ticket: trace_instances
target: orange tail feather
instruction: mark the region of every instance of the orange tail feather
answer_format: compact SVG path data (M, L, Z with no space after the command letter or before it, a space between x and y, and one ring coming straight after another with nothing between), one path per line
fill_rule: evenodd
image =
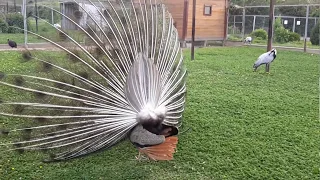
M178 137L172 136L166 138L164 143L157 145L152 146L143 148L139 148L139 151L149 157L150 159L155 160L172 160L173 158L173 153L175 153L176 146L178 142Z

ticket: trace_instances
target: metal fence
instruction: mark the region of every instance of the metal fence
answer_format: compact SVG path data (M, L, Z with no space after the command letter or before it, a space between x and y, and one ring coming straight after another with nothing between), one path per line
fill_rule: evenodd
M231 15L230 17L229 15L228 26L229 28L228 33L231 34L246 35L257 29L263 29L267 31L268 30L269 16L265 15L245 15L245 20L243 24L243 17L242 15ZM306 17L283 16L282 16L275 16L275 20L277 18L281 18L281 21L284 27L289 30L293 32L295 32L299 34L303 37L305 33L305 28L307 25L307 37L309 37L312 29L316 24L318 22L319 18L315 17L309 17L308 20L308 24L306 24ZM244 24L245 24L244 29L244 33L243 30L243 25Z
M269 11L269 6L264 5L262 6L243 6L245 7L238 6L238 14L235 15L231 13L228 17L228 27L227 31L228 33L228 37L232 36L242 40L252 32L257 29L263 29L268 32L269 20L269 15L253 14L246 14L246 10L249 8L266 8L265 10ZM278 12L275 13L273 21L275 23L277 18L281 18L281 23L283 27L292 32L298 33L300 36L302 41L310 41L310 35L312 30L316 25L319 21L319 17L310 17L310 8L315 8L320 7L320 4L308 4L306 5L276 5L275 10L279 7L300 7L306 8L306 13L304 17L298 16L290 16L282 14ZM320 48L312 45L312 48L315 48L319 49ZM310 45L310 43L304 43L305 46ZM288 43L284 45L288 47ZM272 29L275 31L275 28ZM307 48L302 46L303 48Z

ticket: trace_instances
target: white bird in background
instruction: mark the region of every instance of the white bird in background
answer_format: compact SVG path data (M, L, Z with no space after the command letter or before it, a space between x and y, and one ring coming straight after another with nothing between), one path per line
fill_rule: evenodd
M186 69L184 69L182 52L179 45L178 30L174 27L172 17L165 5L153 0L131 0L101 1L97 3L90 0L84 2L92 5L98 14L87 11L74 0L75 5L81 8L88 18L87 24L81 25L72 14L65 15L56 10L52 9L77 28L88 39L87 44L80 44L77 40L79 34L67 33L62 29L56 28L61 38L49 37L30 32L34 35L45 39L61 49L58 56L51 56L51 52L27 51L23 54L24 60L35 61L44 73L38 73L34 75L0 73L0 85L19 89L22 100L13 96L6 96L4 100L0 102L0 115L21 118L26 121L16 121L21 128L16 129L12 126L7 127L0 119L0 133L10 136L20 134L22 138L13 144L10 138L5 144L1 139L0 147L9 147L13 145L15 150L21 151L30 150L43 150L52 155L49 160L54 161L71 159L113 146L123 139L128 138L140 152L154 160L172 160L178 140L176 136L181 124L185 101L186 87ZM68 41L68 47L63 45Z
M61 25L59 24L54 24L54 27L57 28L61 28Z
M274 47L272 50L265 53L259 56L259 57L256 62L255 62L253 66L254 70L255 71L256 71L258 67L264 64L266 65L266 72L269 73L270 66L271 62L273 62L275 60L277 53L276 49Z
M252 42L252 37L246 37L246 39L244 41L245 44L251 44Z

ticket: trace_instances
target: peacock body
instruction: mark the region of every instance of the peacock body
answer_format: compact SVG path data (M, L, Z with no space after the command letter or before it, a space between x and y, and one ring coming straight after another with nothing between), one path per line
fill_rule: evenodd
M178 34L173 24L173 20L165 5L154 0L113 0L101 1L87 0L79 2L74 1L73 6L77 10L70 14L65 14L53 9L57 13L62 17L62 27L55 26L44 20L56 30L55 36L45 36L29 31L29 34L43 38L56 47L53 52L28 49L22 53L23 63L36 62L40 73L34 74L9 74L2 72L0 76L2 88L15 88L20 95L16 97L12 96L3 99L0 105L0 115L13 118L17 123L17 127L1 127L2 134L21 137L17 141L1 144L1 146L20 151L33 150L41 150L51 155L49 161L65 160L81 156L116 145L120 141L127 138L138 148L140 152L155 160L169 160L173 158L173 154L178 140L176 136L181 123L182 115L184 109L186 89L186 70L183 64L183 58L179 45Z

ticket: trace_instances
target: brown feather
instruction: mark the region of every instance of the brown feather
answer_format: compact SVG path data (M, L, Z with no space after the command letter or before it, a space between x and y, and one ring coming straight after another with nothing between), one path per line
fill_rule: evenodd
M149 147L139 148L139 151L147 156L151 159L156 161L159 160L172 160L173 158L173 153L175 153L176 146L178 142L178 137L174 136L172 136L166 138L164 143L157 145L151 146Z

